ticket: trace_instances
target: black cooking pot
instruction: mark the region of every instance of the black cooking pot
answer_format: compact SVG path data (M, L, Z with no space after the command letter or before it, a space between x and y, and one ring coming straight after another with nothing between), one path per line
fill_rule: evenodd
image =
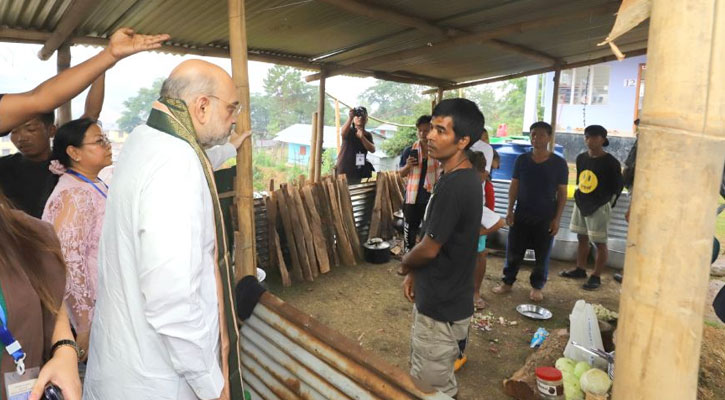
M404 215L402 211L403 210L399 210L393 213L394 219L393 225L396 230L400 233L402 234L404 231Z
M389 243L380 238L373 238L364 243L363 242L364 252L364 256L365 260L369 263L378 264L387 263L390 259L390 247L391 247Z

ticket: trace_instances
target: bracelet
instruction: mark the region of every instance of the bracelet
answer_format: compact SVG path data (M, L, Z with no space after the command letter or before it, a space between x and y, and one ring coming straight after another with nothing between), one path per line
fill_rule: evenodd
M78 358L80 359L81 355L78 347L76 342L73 340L67 339L63 339L56 342L52 345L50 354L51 358L52 358L57 349L61 347L66 346L72 347L75 351Z

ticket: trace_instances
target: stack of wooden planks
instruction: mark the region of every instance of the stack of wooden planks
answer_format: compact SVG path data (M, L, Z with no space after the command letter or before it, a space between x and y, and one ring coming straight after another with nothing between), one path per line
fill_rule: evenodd
M273 182L265 200L269 225L269 236L270 266L279 268L283 286L291 286L293 280L300 281L312 281L321 274L328 273L333 266L346 265L354 265L364 259L354 220L351 200L346 177L343 175L338 177L325 176L317 183L308 182L303 175L296 183L281 184L275 191ZM285 243L289 254L289 268L284 256L282 243Z
M375 199L373 208L368 236L368 240L374 238L381 238L387 240L393 238L395 231L393 227L394 219L393 213L401 209L403 202L404 185L401 175L396 171L390 172L378 172L376 180L377 182Z

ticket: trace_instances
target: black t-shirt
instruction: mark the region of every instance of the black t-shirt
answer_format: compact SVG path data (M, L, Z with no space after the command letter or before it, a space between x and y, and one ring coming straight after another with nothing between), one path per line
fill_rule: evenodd
M476 264L478 236L483 204L483 196L480 187L480 176L476 170L470 168L457 170L443 175L436 185L425 213L424 227L426 235L442 245L438 255L428 265L414 271L415 303L419 312L438 321L449 322L460 320L469 317L473 314L473 274Z
M15 207L36 218L40 218L47 200L58 182L58 176L49 171L49 161L39 162L30 161L19 153L0 158L0 188L8 199L12 202Z
M427 172L428 160L427 158L423 158L420 165L421 169L420 178L418 186L418 192L416 196L416 200L415 204L425 204L429 201L430 197L430 193L425 189L424 185ZM403 151L400 161L399 165L401 168L405 166L408 158L412 149L412 146L407 146Z
M516 219L534 223L552 220L556 212L556 198L559 185L566 185L568 181L568 166L564 159L552 153L548 159L541 163L533 162L531 151L520 155L515 162L512 178L519 180L518 195L516 203L515 215Z
M345 174L350 179L359 179L371 177L371 171L364 165L358 165L357 160L358 154L362 154L363 160L365 162L368 151L356 134L356 129L350 127L346 135L342 137L342 142L340 152L336 166L336 172L339 174ZM365 131L364 136L372 143L374 143L371 132Z
M577 172L577 189L574 195L576 204L584 217L590 215L600 207L620 195L623 185L621 166L618 160L610 154L606 153L602 156L594 158L590 156L587 151L579 155L576 160Z

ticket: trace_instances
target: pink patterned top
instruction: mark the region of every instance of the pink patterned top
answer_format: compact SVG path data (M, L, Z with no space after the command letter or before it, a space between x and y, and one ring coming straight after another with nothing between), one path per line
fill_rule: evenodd
M98 249L104 216L106 199L90 184L77 179L68 173L64 173L46 203L42 218L53 225L61 244L61 248L67 267L66 288L64 298L69 308L71 321L78 334L89 332L95 306L98 270ZM95 185L105 193L107 189L101 182Z

